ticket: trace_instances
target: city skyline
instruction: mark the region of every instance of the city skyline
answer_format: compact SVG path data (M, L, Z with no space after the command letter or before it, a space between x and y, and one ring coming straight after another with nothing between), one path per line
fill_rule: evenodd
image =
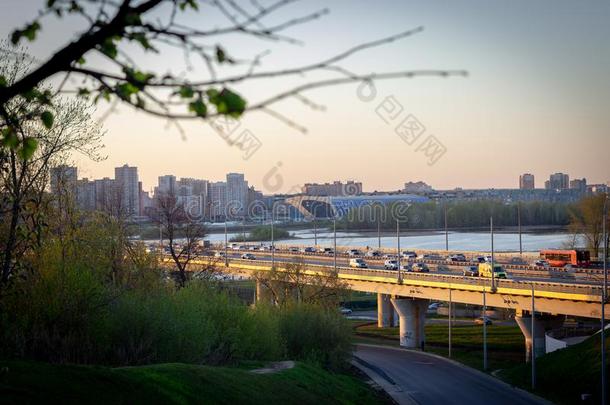
M154 184L153 170L184 176L219 178L228 171L248 173L251 182L265 192L290 191L292 187L312 180L321 182L353 178L363 182L366 189L398 189L406 179L424 179L438 189L498 187L515 187L515 178L525 169L540 178L560 170L599 184L610 180L610 170L604 152L610 149L610 124L604 108L610 101L610 88L605 77L610 65L605 40L610 34L607 18L609 4L593 0L585 7L567 1L526 3L513 7L474 0L453 4L411 4L387 0L372 9L366 1L333 2L330 13L317 21L290 29L290 34L306 42L301 46L229 38L225 45L229 54L247 58L270 47L274 51L263 59L261 69L280 68L317 60L365 41L421 26L426 30L412 37L349 59L348 67L358 72L411 69L466 69L469 77L434 78L382 81L375 84L376 96L371 102L361 96L358 83L306 93L310 100L325 107L323 112L309 108L298 101L287 101L278 111L307 129L307 135L264 113L247 113L241 121L240 130L250 130L261 146L244 160L244 151L230 144L207 124L189 121L182 125L183 133L166 121L120 107L104 121L107 160L97 164L75 156L79 168L90 177L102 177L127 160L141 169L146 190ZM77 27L51 21L44 25L39 40L28 46L37 59L46 59ZM31 18L32 2L6 0L1 17L1 35ZM291 77L271 83L261 81L236 88L248 99L254 102L257 95L292 87L299 79ZM426 129L419 141L410 146L395 131L395 123L410 114ZM435 136L446 150L442 157L430 165L428 157L417 148L427 136ZM324 1L297 3L291 11L298 15L328 6ZM265 187L264 177L276 167L284 182L280 188ZM168 70L183 62L183 54L164 50ZM402 111L395 122L382 114L392 106ZM186 13L187 22L206 23L202 14ZM368 15L357 32L350 28L358 15ZM108 112L108 103L98 105L97 118ZM99 59L101 69L109 65L104 59ZM142 62L153 61L145 54ZM476 8L477 14L465 12Z

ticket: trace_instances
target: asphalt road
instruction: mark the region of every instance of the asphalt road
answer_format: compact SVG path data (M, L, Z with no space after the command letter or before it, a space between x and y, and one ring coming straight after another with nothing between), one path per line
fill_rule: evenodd
M462 404L468 405L485 404L504 404L508 405L525 404L546 404L549 403L521 391L513 388L488 375L444 359L412 351L368 345L358 345L354 356L371 365L388 385L390 393L398 403L431 405Z
M589 285L599 283L587 280L575 279L568 279L563 275L560 277L538 277L531 275L527 276L512 274L510 270L507 270L510 279L517 281L532 281L553 282ZM287 253L283 252L275 256L276 262L294 262L295 257L303 261L304 264L322 265L330 266L334 261L332 256L301 256L297 254L291 257L286 257ZM458 275L462 277L463 265L445 265L445 270L438 270L436 264L428 264L431 273L436 274ZM270 261L272 256L270 252L262 251L235 251L229 250L228 257L236 259L240 258L243 253L252 253L256 259ZM384 270L383 261L380 259L372 260L366 257L362 257L368 265L368 268L374 270ZM340 267L349 267L349 258L343 257L337 257L337 265ZM402 259L403 264L407 263L407 259Z

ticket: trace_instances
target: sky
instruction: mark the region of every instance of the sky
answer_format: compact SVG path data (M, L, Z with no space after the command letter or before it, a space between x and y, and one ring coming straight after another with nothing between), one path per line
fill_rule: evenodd
M247 113L240 121L235 136L248 130L261 144L251 155L229 143L207 124L199 121L181 123L182 132L167 122L124 107L108 115L108 104L98 104L96 117L108 116L103 120L106 161L92 162L75 154L80 177L113 177L115 167L126 164L137 166L146 191L155 186L159 175L170 174L221 181L227 172L243 172L250 184L266 193L296 191L303 183L342 180L361 180L365 191L400 189L406 181L425 181L436 189L465 188L517 188L519 175L527 172L536 175L536 186L541 188L551 172L565 172L572 178L586 177L589 183L610 182L610 115L610 80L606 77L610 69L610 3L604 0L588 1L543 0L506 2L479 0L458 1L352 0L300 0L268 18L269 25L326 8L331 12L317 20L288 29L284 33L303 41L302 46L235 35L218 38L209 44L221 43L232 57L247 60L266 50L270 51L256 70L275 70L319 61L359 44L423 25L423 33L361 53L347 59L342 66L360 74L418 69L462 69L468 71L468 77L427 77L375 81L374 93L360 82L304 93L307 98L325 107L323 111L314 110L294 98L276 105L274 109L307 129L305 134L262 112ZM45 19L40 39L28 45L30 54L42 61L74 37L83 28L81 21ZM165 48L159 56L129 52L145 67L170 71L195 79L208 77L202 62L193 56L188 64L181 52ZM311 80L330 77L328 73L313 74L246 83L235 87L250 103ZM36 0L1 0L0 5L0 35L5 38L13 29L32 19L43 2ZM225 25L222 18L203 4L199 13L191 12L181 17L184 23L204 29ZM424 130L411 144L394 131L400 122L413 123L414 118ZM225 72L245 71L248 67L239 65ZM91 63L106 63L90 55Z

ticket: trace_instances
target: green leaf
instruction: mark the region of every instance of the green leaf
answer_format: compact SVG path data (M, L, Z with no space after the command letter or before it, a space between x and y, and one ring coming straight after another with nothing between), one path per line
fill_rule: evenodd
M38 144L37 140L33 138L27 138L23 140L23 144L21 148L16 152L19 156L19 157L25 160L29 160L33 155L35 152L37 148Z
M141 18L139 13L128 13L125 17L125 22L129 25L141 25Z
M86 62L86 60L82 56L75 62L80 65L84 65Z
M217 45L216 48L216 57L218 62L221 63L227 61L226 53L225 52L223 48Z
M246 105L246 101L238 94L228 89L224 88L220 93L216 93L212 92L212 97L210 97L210 92L207 93L211 103L215 105L218 113L220 114L229 115L233 117L238 117L245 111Z
M44 125L47 129L49 129L53 126L54 118L53 114L49 111L44 111L41 115L41 119Z
M131 95L134 94L138 93L140 89L132 83L126 82L118 85L117 85L115 89L118 96L123 99L128 100L129 100Z
M114 38L106 38L102 43L100 46L100 51L112 59L115 59L118 53L118 51L115 43L114 42Z
M14 32L11 35L11 42L15 45L20 41L23 36L30 41L35 40L37 33L41 28L40 24L36 21L32 23L26 25L24 29L12 31Z
M3 145L12 149L16 148L18 144L18 139L17 135L12 127L7 127L2 131L3 135L3 139L2 141Z
M207 107L205 103L204 103L202 99L198 99L190 103L188 108L190 112L194 112L197 116L201 117L205 117L207 114Z
M191 86L187 85L182 85L184 86L181 86L178 93L179 93L180 97L185 98L191 98L194 96L194 92Z
M8 87L7 86L8 84L6 78L2 75L0 75L0 88Z

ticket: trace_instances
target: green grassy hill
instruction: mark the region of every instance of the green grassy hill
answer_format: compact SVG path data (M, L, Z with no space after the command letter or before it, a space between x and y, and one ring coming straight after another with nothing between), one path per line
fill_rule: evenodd
M536 393L560 404L571 404L580 403L580 394L585 393L593 394L593 403L600 403L601 388L601 352L600 348L601 340L599 334L594 336L579 344L542 356L536 360L537 372L537 386ZM500 373L500 377L512 384L528 390L531 385L531 367L528 363L520 366L504 370ZM610 337L606 337L606 357L610 359ZM610 377L607 372L608 383L610 387Z
M314 404L329 403L383 403L382 399L363 382L351 376L330 373L307 364L297 363L295 368L273 374L259 375L240 368L216 367L181 364L164 364L138 367L116 368L89 366L71 366L19 361L12 362L0 361L0 403L22 404L33 403L65 403L134 404L138 403L155 404L218 403L232 404L236 403L255 404L284 403Z

